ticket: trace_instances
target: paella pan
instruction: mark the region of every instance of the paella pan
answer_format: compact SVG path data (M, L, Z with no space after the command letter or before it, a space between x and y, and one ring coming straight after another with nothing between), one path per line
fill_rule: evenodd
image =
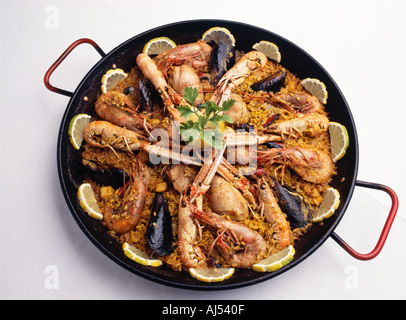
M58 163L61 182L69 206L79 224L93 242L112 259L135 273L165 284L196 289L223 289L251 284L271 278L289 269L307 257L330 236L346 246L333 232L347 206L356 183L358 145L352 116L341 92L326 71L310 56L290 42L265 30L235 22L203 20L195 22L182 22L154 29L127 41L107 55L91 40L81 41L93 45L104 57L88 74L73 94L48 85L52 67L46 76L46 84L53 90L72 97L62 122L58 147ZM333 122L346 126L349 144L344 156L339 161L331 156L331 136L328 125ZM69 140L69 123L78 114L90 115L83 133L84 142L77 151ZM90 185L100 210L100 220L86 213L77 193L83 185ZM194 269L224 269L233 271L227 279L217 283L205 283L192 277ZM234 37L234 43L223 45L221 41L202 40L206 31L219 24ZM163 35L174 42L174 46L153 56L142 51L148 42ZM328 219L315 219L328 189L340 196ZM107 90L100 88L101 80L108 70L118 70L126 76ZM303 79L318 79L328 91L327 102L310 91ZM289 258L276 269L268 270L267 259L284 250ZM282 58L268 55L254 46L264 40L277 46ZM147 255L148 266L144 266L133 259L138 250ZM205 121L205 126L191 134L194 124ZM113 182L113 170L118 178L117 186ZM185 146L193 146L192 150L183 151ZM196 47L198 55L189 53Z

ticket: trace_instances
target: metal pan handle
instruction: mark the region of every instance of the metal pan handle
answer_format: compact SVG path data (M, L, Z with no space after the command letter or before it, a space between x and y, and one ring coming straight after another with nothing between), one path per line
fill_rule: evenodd
M355 185L362 187L375 189L380 190L386 192L390 196L392 201L392 205L388 216L378 241L374 249L369 253L363 254L356 251L351 247L334 232L330 236L345 250L352 256L360 260L370 260L374 258L379 254L383 247L389 233L391 227L396 215L398 209L399 203L398 197L394 191L390 188L384 185L373 183L361 181L356 181Z
M71 97L73 96L73 93L56 87L50 84L50 78L52 74L57 68L73 50L81 44L86 43L92 45L100 55L104 58L106 54L99 46L97 43L90 39L86 38L82 38L77 40L70 45L62 54L52 65L45 74L44 79L44 84L49 90L59 94Z

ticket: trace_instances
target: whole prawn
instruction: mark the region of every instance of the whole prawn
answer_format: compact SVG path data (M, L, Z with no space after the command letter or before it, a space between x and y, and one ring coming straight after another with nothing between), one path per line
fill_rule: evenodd
M201 69L208 66L209 58L210 54L213 48L205 42L201 40L197 41L197 42L180 45L177 46L172 49L163 52L156 57L154 59L156 63L159 70L166 76L167 70L173 65L188 64L195 68Z
M124 186L120 189L111 197L105 202L103 213L103 219L107 228L121 235L126 233L133 229L139 222L146 203L149 179L149 173L138 157L134 162L132 171L130 174L130 180L129 184ZM117 200L120 205L116 206Z
M110 91L101 95L97 100L95 104L95 110L97 114L100 118L118 126L121 126L136 132L141 135L145 126L148 126L147 129L151 129L144 120L144 118L137 113L137 109L136 107L128 96L120 92L114 91Z
M224 100L230 100L231 94L234 89L239 85L250 75L266 66L268 60L266 56L261 52L257 51L251 51L246 54L230 69L229 69L219 81L217 85L216 91L214 93L212 99L214 101L220 106Z
M83 132L83 136L86 143L94 147L116 149L124 151L138 150L141 147L140 142L140 136L136 133L130 130L117 126L106 121L91 121L85 128Z
M258 199L261 207L261 211L264 215L267 221L271 224L275 234L274 236L277 240L276 248L280 250L288 246L292 243L290 225L285 215L281 210L274 195L272 191L264 179L258 179Z
M276 163L281 165L279 168L283 171L286 165L293 170L305 180L314 183L318 184L326 182L332 177L335 172L335 166L329 154L326 153L320 150L315 150L303 147L295 146L296 147L291 147L279 149L272 149L265 151L258 151L258 163L269 166Z
M217 231L218 235L214 244L220 253L231 267L242 268L250 268L254 264L266 253L266 243L261 235L244 224L239 222L229 220L220 216L216 213L204 212L195 207L192 211L193 216L207 226Z

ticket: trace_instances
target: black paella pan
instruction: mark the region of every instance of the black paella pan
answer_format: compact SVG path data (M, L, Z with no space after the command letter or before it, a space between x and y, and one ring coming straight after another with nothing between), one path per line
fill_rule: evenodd
M269 31L250 25L237 22L217 20L199 20L178 22L153 29L136 36L123 43L107 54L91 39L80 39L73 43L49 69L43 79L48 90L71 97L62 120L58 137L57 154L59 179L66 202L75 220L86 235L104 254L123 267L140 276L165 285L189 289L206 290L230 289L250 285L270 279L292 268L308 257L330 237L331 237L355 258L367 261L377 256L382 248L396 214L398 206L398 199L394 191L386 186L357 180L358 160L358 145L357 134L352 114L342 93L334 81L322 66L307 53L291 42ZM80 152L76 151L69 142L68 131L70 119L78 113L92 113L96 99L100 93L100 80L106 71L114 65L125 70L129 70L136 65L136 57L151 38L167 36L179 44L197 41L205 31L214 26L221 26L229 29L236 39L236 47L246 52L251 50L253 44L262 40L267 40L276 43L282 55L282 65L301 78L314 77L325 83L329 94L326 110L330 115L331 120L345 125L348 131L350 142L346 155L339 161L337 174L330 185L338 190L341 196L340 206L332 217L320 224L316 224L302 237L295 244L296 253L293 262L273 273L261 273L250 270L237 270L231 278L219 283L203 283L181 272L177 272L165 267L156 268L143 266L129 259L124 255L121 245L112 239L100 222L88 216L81 208L77 200L77 188L83 181ZM392 200L392 206L383 230L376 246L370 253L362 254L356 252L333 231L344 215L356 186L377 189L388 193ZM102 57L83 79L73 93L50 85L50 78L53 72L72 50L82 44L91 44Z

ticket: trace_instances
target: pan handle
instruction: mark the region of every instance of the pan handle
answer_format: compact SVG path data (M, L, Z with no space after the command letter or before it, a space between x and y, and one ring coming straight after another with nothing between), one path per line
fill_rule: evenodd
M355 185L362 187L375 189L386 192L390 196L392 201L392 205L388 216L378 241L374 249L369 253L363 254L357 252L351 247L334 232L330 236L345 250L352 256L360 260L370 260L374 258L379 254L383 247L397 212L399 204L398 198L395 192L390 188L384 185L380 184L373 183L361 181L356 181Z
M77 40L70 45L62 54L52 65L45 74L44 79L44 84L49 90L59 94L71 97L73 96L73 93L56 87L50 84L50 78L52 74L57 68L73 50L81 44L86 43L92 45L101 56L104 57L106 56L106 53L101 49L97 43L90 39L86 38L82 38Z

